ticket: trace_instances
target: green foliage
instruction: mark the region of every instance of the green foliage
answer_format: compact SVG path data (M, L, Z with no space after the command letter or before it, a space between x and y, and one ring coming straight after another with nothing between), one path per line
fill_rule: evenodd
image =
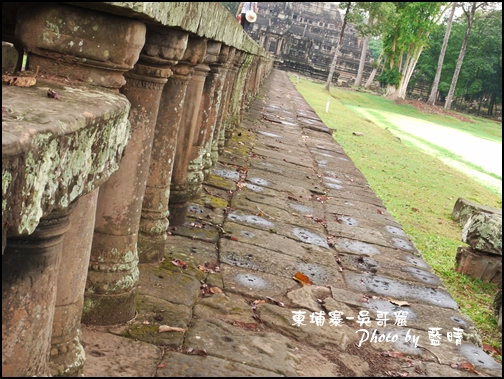
M497 103L502 103L502 10L495 10L488 12L477 12L474 21L469 38L466 52L454 96L465 96L467 100L474 99L484 96L489 97L491 93L495 93ZM444 36L446 25L440 23L430 37L428 49L424 50L417 65L417 69L411 82L411 86L418 82L430 83L433 81ZM444 61L439 88L443 95L447 95L467 26L465 16L454 21Z
M236 15L240 2L221 2L222 5L234 16Z
M376 61L378 58L382 50L382 46L383 46L381 38L371 38L369 42L369 49L371 53L371 57Z
M385 67L381 74L378 76L377 80L381 83L385 83L389 85L395 86L397 88L399 85L401 81L402 75L398 68L397 67L389 68Z

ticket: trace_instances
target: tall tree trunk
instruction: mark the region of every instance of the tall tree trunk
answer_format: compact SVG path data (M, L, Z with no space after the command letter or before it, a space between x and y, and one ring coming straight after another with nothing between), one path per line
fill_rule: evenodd
M377 72L378 68L383 57L383 51L378 58L376 63L376 67L374 67L365 85L365 88L368 89L371 85Z
M444 38L442 47L438 61L437 69L433 84L429 98L427 102L428 104L435 105L436 98L442 70L443 63L451 30L452 23L456 7L458 3L454 1L452 8L447 24L447 26Z
M330 91L330 87L335 69L342 42L343 37L345 28L347 23L347 17L349 14L350 7L352 2L348 2L340 35L335 54L332 62L330 68L329 73L325 87L326 91Z
M370 34L369 34L364 37L361 53L361 54L358 71L355 83L356 86L361 86L361 81L362 81L365 64L366 57L370 38ZM368 27L371 28L373 21L370 16L368 23Z
M477 2L471 3L471 8L470 12L468 16L468 23L462 46L459 55L454 74L452 80L450 88L445 104L444 108L448 110L451 108L451 104L459 75L465 54L467 46L467 44L471 29L474 19L475 12L477 7Z

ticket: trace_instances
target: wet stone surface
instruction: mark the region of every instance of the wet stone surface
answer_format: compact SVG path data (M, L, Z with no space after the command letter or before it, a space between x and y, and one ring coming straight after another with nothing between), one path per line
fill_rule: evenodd
M104 328L99 336L86 331L83 338L88 358L84 371L87 376L349 376L475 376L469 372L451 368L451 363L470 362L484 375L501 376L501 366L474 344L478 339L472 323L458 311L457 306L401 227L370 188L366 180L288 80L285 73L274 71L239 125L203 185L202 197L190 202L186 223L169 231L164 253L165 260L157 265L140 265L136 318L125 325ZM358 322L345 319L343 325L331 326L328 312L341 311L345 316L356 317L360 311L368 311L372 324L366 328L371 334L375 329L383 339L388 332L398 334L395 342L366 342L359 348ZM443 333L460 327L464 333L462 346L443 340L440 346L430 346L428 332L430 327L440 327ZM394 312L408 312L407 326L394 325ZM408 361L380 355L384 351L396 351L411 356ZM377 312L389 312L386 326L376 326ZM157 332L160 325L183 328L183 332ZM420 348L404 341L408 333L419 337ZM302 325L296 325L293 312L303 312ZM316 325L321 320L312 312L323 312L324 325Z

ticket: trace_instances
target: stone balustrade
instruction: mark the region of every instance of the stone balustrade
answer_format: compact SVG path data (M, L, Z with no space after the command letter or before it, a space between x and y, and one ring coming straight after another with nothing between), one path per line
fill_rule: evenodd
M245 34L232 15L218 3L89 2L88 3L2 3L2 14L9 16L3 24L3 38L21 56L27 54L27 69L37 73L36 84L29 87L2 85L2 373L6 376L81 376L85 356L79 340L81 319L88 324L109 325L127 322L134 317L139 263L157 263L162 259L169 225L184 222L188 199L199 196L203 178L217 159L247 107L270 72L273 63L268 54ZM47 97L48 89L58 93L59 99Z

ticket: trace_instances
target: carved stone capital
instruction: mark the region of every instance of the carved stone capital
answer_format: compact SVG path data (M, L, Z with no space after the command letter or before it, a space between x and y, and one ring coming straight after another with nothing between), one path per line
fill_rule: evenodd
M38 3L24 9L18 15L18 23L16 27L16 35L30 55L29 68L35 70L36 66L40 66L40 73L50 76L64 77L89 84L115 88L121 87L125 82L121 74L132 69L145 42L146 25L139 21L72 6L53 3Z

